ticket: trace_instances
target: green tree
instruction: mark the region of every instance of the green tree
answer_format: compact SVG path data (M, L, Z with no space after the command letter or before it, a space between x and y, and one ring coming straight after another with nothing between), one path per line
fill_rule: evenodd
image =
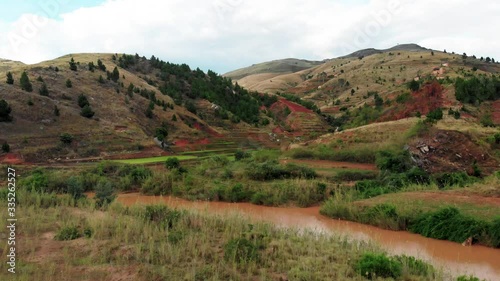
M98 82L102 84L106 83L105 82L101 74L98 79Z
M26 72L24 71L21 76L20 81L21 89L26 91L28 92L32 92L33 90L33 88L28 76Z
M418 91L420 88L420 83L418 81L412 80L412 81L408 83L408 88L412 91Z
M375 105L376 107L380 107L382 106L384 102L382 98L377 94L375 94L374 97Z
M66 81L66 87L68 88L72 88L72 81L68 78Z
M175 114L173 115L171 120L175 122L176 120L177 122L177 118Z
M54 115L56 116L60 116L60 111L58 107L56 106L58 105L54 105Z
M152 111L151 107L148 106L148 107L145 112L145 116L151 119L153 118L153 109Z
M11 71L7 72L6 79L7 77L6 82L6 83L12 85L14 82L13 76L11 72L9 72Z
M98 207L102 207L110 204L116 197L114 190L114 189L111 182L105 179L101 179L98 183L95 189L96 194L95 195L96 206Z
M10 152L10 145L6 142L5 141L2 145L2 150L5 154L6 153Z
M2 100L4 99L0 100L0 122L8 122L12 121L13 118L12 117L10 114L12 110L8 103L4 100Z
M88 105L90 105L88 100L86 96L84 94L80 94L78 97L78 104L80 108L82 108Z
M45 82L43 82L41 88L39 90L39 94L43 96L49 96L49 91Z
M111 80L115 82L117 82L120 76L118 75L120 75L118 70L116 66L113 70L113 72L111 74Z
M180 167L180 163L179 159L175 157L171 157L166 160L165 165L167 169L175 169Z
M89 71L94 72L95 68L95 66L93 62L89 62L88 66L89 70Z
M73 57L72 57L69 63L70 67L70 70L75 71L77 71L77 65L74 60Z
M73 135L72 135L68 133L64 133L60 135L60 138L59 136L61 142L65 144L70 144L72 143L74 139Z
M102 71L106 71L106 67L102 62L100 59L98 59L97 64L98 64L98 68Z
M92 118L95 114L95 113L89 105L85 105L81 110L81 111L80 115L87 118Z
M130 83L127 89L127 92L128 96L132 98L133 96L134 89L135 87L133 83Z

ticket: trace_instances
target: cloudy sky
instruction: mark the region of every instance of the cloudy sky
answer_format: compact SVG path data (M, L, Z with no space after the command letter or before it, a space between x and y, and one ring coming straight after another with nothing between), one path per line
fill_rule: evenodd
M212 70L222 73L259 62L290 57L317 60L341 56L363 48L386 48L405 43L416 43L428 48L479 56L490 56L500 61L500 1L452 0L308 0L140 0L89 0L85 1L65 0L28 0L20 1L0 0L0 58L22 61L29 64L52 59L66 54L83 52L138 53L147 57L154 55L164 60Z

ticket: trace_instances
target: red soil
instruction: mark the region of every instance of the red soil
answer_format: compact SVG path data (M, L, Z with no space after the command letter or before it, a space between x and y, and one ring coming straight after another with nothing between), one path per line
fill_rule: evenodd
M384 114L378 121L381 122L397 120L407 118L415 115L417 111L423 115L427 115L431 111L443 106L444 101L445 101L443 88L438 82L434 82L429 84L424 85L424 87L418 91L412 93L412 99L406 103L401 107L396 108Z
M498 101L493 102L492 107L492 119L495 124L500 124L500 100L496 100Z
M279 103L285 104L292 112L299 112L312 113L314 112L296 103L289 101L285 99L281 99L280 98Z
M16 165L25 163L24 162L24 161L20 156L13 153L8 153L2 157L0 157L0 163L5 164Z

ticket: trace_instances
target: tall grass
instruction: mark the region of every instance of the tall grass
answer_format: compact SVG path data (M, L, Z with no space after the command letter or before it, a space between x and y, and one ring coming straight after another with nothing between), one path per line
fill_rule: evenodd
M284 275L287 279L302 278L309 280L358 280L362 277L356 272L356 263L367 251L378 255L382 253L374 245L351 243L340 237L321 235L289 229L279 229L263 223L252 223L240 215L228 214L221 216L214 216L192 211L186 212L169 208L163 205L126 207L114 202L105 212L95 210L94 204L82 198L77 205L70 196L56 196L50 205L31 203L44 201L47 195L21 190L19 213L21 227L18 232L24 241L18 252L20 270L16 276L17 280L107 280L119 278L125 273L135 280L253 280L257 279L272 280ZM0 266L0 279L8 281L7 265L3 262ZM411 266L401 263L402 272L414 272ZM426 273L410 274L410 278L426 277ZM0 219L6 219L6 213L0 213Z

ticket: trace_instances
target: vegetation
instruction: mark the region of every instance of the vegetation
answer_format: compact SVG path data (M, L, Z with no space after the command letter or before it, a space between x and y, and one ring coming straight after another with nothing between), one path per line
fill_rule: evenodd
M375 256L382 255L381 250L372 245L352 243L335 236L320 235L309 232L300 233L296 230L276 228L264 223L253 223L239 216L220 217L197 212L186 212L163 206L124 206L114 203L97 213L93 202L88 199L80 199L77 205L71 197L29 192L23 189L19 191L19 216L24 218L23 236L28 242L26 250L21 250L20 255L40 258L38 248L45 244L51 245L51 253L38 262L28 260L24 262L25 269L16 273L19 280L64 280L73 278L83 270L92 274L96 280L109 280L117 276L105 267L111 262L123 270L132 269L140 274L133 275L134 280L181 280L185 278L192 280L215 280L272 279L276 276L286 275L292 280L359 280L365 273L358 273L359 261L368 253ZM415 263L401 262L401 272L411 272L406 276L412 280L442 278L431 270L415 275ZM7 279L7 264L1 264L0 278ZM41 239L51 233L56 233L53 240ZM392 261L398 262L402 257L386 257ZM0 219L7 219L7 214L1 214ZM71 240L81 237L86 239ZM116 249L129 249L121 251Z
M28 76L26 72L27 71L23 71L23 72L20 79L20 83L21 89L26 91L28 92L32 92L33 90L33 88Z
M5 141L2 145L1 150L2 148L2 152L6 153L10 152L10 145L6 142Z
M71 144L74 139L74 136L68 133L64 133L60 135L60 141L65 144Z
M68 78L66 81L66 87L68 88L72 88L72 81Z
M11 71L7 72L6 77L6 83L12 85L14 82L13 76L11 72L9 72Z
M39 94L43 96L47 96L49 95L49 91L45 82L43 82L41 88L39 90Z
M70 70L75 71L77 71L77 65L73 58L74 57L72 57L69 63L70 69Z
M456 99L464 103L478 104L484 101L500 99L500 80L495 75L491 78L485 77L484 76L478 77L475 76L469 79L457 78L455 83Z
M87 118L92 118L95 114L95 113L89 105L85 105L81 110L80 115Z
M3 99L1 100L0 101L0 122L8 122L12 121L13 117L9 114L13 111L12 110L9 104Z

